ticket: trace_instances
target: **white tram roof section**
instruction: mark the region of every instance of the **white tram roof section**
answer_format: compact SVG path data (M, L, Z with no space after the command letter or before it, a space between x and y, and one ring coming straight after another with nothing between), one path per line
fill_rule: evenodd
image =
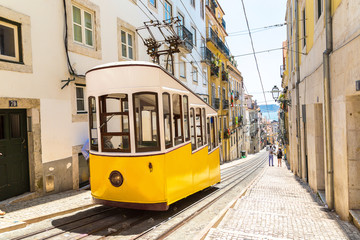
M169 73L162 67L156 64L144 61L123 61L121 62L114 62L101 65L95 67L86 72L86 80L88 96L99 96L112 93L124 93L147 92L145 91L154 92L167 92L183 94L188 94L190 98L190 105L200 105L209 107L215 111L215 110L182 82Z

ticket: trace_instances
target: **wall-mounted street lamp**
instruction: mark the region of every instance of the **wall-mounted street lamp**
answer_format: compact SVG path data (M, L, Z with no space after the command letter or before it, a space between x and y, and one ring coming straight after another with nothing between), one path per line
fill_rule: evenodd
M275 85L272 89L271 91L273 99L276 101L278 100L280 92L279 88Z
M283 97L281 97L279 98L281 92L277 86L275 85L272 89L271 91L273 99L276 101L274 102L278 102L283 104L288 105L290 106L291 104L291 100L287 99L286 99Z

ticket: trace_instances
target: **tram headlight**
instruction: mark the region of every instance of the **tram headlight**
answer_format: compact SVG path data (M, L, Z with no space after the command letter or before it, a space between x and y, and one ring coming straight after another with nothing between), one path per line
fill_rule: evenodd
M109 179L112 185L116 187L120 187L123 183L124 180L122 174L118 171L112 171L109 177Z

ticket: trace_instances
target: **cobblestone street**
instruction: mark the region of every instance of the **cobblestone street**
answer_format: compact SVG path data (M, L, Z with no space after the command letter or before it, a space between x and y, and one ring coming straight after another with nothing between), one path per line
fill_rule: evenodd
M334 212L328 212L321 202L305 183L298 180L283 164L283 167L268 167L255 183L250 187L245 196L239 199L233 207L228 210L225 216L216 228L211 228L205 239L209 240L212 239L360 239L360 233L358 229L350 223L340 220Z

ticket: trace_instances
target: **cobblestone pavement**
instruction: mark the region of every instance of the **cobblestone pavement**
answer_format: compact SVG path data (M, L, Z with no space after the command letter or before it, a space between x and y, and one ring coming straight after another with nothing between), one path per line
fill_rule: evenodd
M211 228L205 239L207 240L218 239L337 239L360 239L360 232L355 226L347 222L341 221L334 212L329 212L320 202L320 201L307 185L296 178L283 164L283 167L268 167L256 183L250 187L245 196L239 199L233 207L229 209L224 217L216 228Z

